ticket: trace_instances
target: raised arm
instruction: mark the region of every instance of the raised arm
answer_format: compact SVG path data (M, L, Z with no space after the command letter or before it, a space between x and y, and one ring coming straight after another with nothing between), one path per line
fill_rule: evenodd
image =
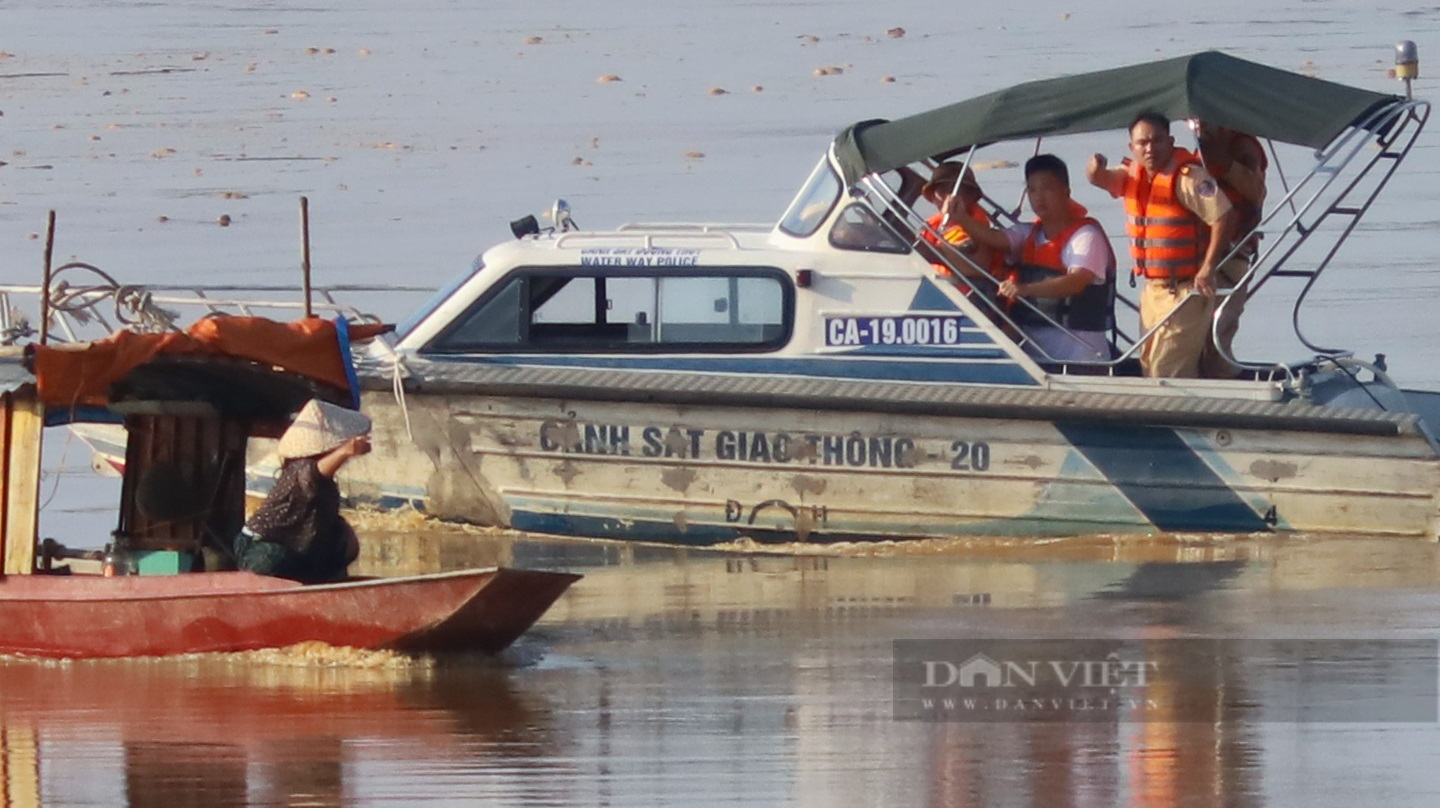
M369 453L371 449L370 439L368 435L362 435L348 440L329 452L319 457L317 461L318 472L324 476L333 478L338 471L347 461L353 457Z
M1123 190L1126 173L1122 168L1109 168L1107 159L1104 155L1097 153L1092 155L1087 164L1086 171L1087 180L1093 185L1102 189L1114 197L1120 196Z
M1003 232L995 229L969 215L962 201L957 194L949 199L946 206L947 221L960 227L970 239L982 246L1002 253L1008 253L1010 249L1009 237Z

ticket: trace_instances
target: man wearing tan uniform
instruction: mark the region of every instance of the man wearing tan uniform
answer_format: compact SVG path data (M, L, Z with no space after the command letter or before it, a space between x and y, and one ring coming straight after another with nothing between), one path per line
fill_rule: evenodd
M1129 128L1132 160L1112 170L1102 154L1093 155L1087 168L1087 179L1113 196L1124 199L1135 274L1146 278L1140 301L1142 333L1159 326L1143 347L1140 359L1146 377L1198 377L1200 358L1206 347L1215 306L1214 268L1229 246L1234 215L1232 205L1194 153L1174 145L1167 118L1152 112L1139 115Z
M1217 290L1229 290L1229 296L1217 309L1214 340L1208 342L1200 363L1201 375L1214 378L1234 378L1240 369L1232 360L1232 346L1248 296L1248 289L1239 282L1257 256L1260 236L1254 232L1261 222L1266 190L1265 177L1269 161L1259 140L1251 135L1197 120L1192 122L1197 138L1201 159L1235 209L1232 246L1226 249L1227 255L1234 247L1234 242L1243 242L1233 257L1217 267L1214 280Z

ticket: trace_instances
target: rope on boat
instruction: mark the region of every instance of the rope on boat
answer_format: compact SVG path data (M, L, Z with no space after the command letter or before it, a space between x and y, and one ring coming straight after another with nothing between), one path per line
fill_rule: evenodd
M52 312L64 314L77 324L87 323L93 318L104 324L106 319L95 309L107 298L113 299L115 318L128 329L155 333L175 330L179 314L154 304L153 295L144 285L121 284L108 274L93 265L82 262L72 262L55 269L54 276L71 269L86 270L100 277L102 282L73 287L68 281L60 281L52 287L50 305Z
M405 395L403 380L405 373L402 357L392 351L392 388L393 394L401 411L407 435L407 440L413 444L414 439L408 407Z

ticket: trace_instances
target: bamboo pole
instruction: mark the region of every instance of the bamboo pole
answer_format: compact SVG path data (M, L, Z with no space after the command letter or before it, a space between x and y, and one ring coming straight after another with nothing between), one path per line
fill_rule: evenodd
M56 215L52 209L48 214L46 242L44 249L44 260L42 284L42 294L40 306L40 321L39 344L44 345L48 342L48 328L50 316L50 289L52 277L52 263Z
M302 195L300 199L301 218L302 266L305 312L306 319L313 317L312 302L311 267L310 242L308 208L308 198Z

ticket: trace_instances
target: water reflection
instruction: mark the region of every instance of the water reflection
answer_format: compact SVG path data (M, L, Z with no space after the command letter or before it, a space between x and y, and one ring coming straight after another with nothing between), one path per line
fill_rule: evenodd
M537 694L516 692L504 667L488 660L463 660L443 667L315 646L282 654L247 654L166 660L49 663L12 659L0 664L0 774L0 805L70 804L89 801L136 806L268 804L341 805L404 784L387 770L459 760L499 760L511 768L551 757L555 749L544 700Z
M1284 660L1263 650L1196 661L1166 641L1202 637L1357 637L1382 640L1434 636L1440 607L1440 571L1435 544L1365 540L1082 539L1046 545L972 540L877 547L785 548L767 555L569 541L413 524L386 526L367 523L366 572L421 572L496 562L573 570L587 576L502 660L412 661L322 648L278 656L204 657L187 660L53 664L12 661L0 664L0 762L7 804L405 804L472 802L536 805L728 804L871 805L1263 805L1297 788L1319 797L1347 792L1346 765L1374 765L1388 776L1365 779L1367 802L1440 790L1440 777L1423 760L1437 736L1435 724L1299 724L1310 691L1286 685ZM1158 705L1148 722L1125 710L1102 720L1047 720L1027 714L986 721L896 721L892 686L893 640L1019 640L1038 648L1058 638L1109 638L1195 673L1181 685L1159 682L1142 695ZM1372 659L1383 669L1383 643Z

